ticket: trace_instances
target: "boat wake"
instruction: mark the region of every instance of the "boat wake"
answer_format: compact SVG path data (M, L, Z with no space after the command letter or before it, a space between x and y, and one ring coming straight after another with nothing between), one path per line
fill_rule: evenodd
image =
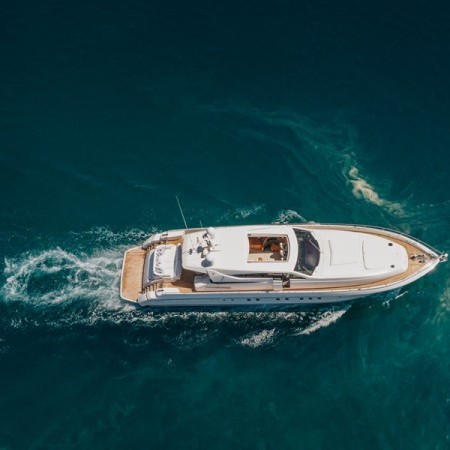
M65 249L60 246L39 251L30 251L4 261L3 280L0 324L3 331L25 332L31 329L65 330L81 327L95 328L100 327L119 328L126 333L133 331L144 333L158 331L166 341L178 348L188 349L199 346L219 337L229 345L236 345L251 349L277 344L280 339L313 333L332 324L345 314L349 307L310 309L299 311L277 311L273 310L250 312L245 310L209 312L186 311L182 312L154 312L122 302L118 295L122 257L125 249L136 242L136 232L128 234L116 234L107 229L97 229L76 236L71 241L71 246L82 240L86 248L96 244L96 248L90 252Z
M243 338L238 342L243 346L252 348L256 348L265 345L269 344L273 341L276 334L276 328L270 329L265 329L259 332L251 333Z
M232 209L228 210L217 219L218 222L232 222L238 220L243 220L247 219L251 217L257 217L262 214L265 210L265 204L253 204L245 207L239 207Z
M296 211L294 210L289 209L287 210L283 210L278 212L277 216L273 223L278 224L287 224L295 222L295 223L302 222L308 222L305 218Z
M346 313L349 308L349 305L345 308L341 308L337 310L332 310L323 312L319 318L305 328L299 331L297 334L302 335L309 335L317 331L322 328L325 328L329 326L334 323Z
M337 307L319 308L307 311L279 312L266 313L266 317L257 317L254 323L251 317L242 318L247 321L249 327L255 327L255 329L241 337L236 342L243 347L254 348L262 347L274 345L279 339L310 335L330 326L336 322L350 309L351 305L348 304Z
M82 298L87 299L104 299L112 297L117 293L120 277L121 255L115 250L103 251L99 254L78 256L60 248L56 248L36 253L31 252L12 259L6 259L4 272L6 279L2 290L3 298L8 301L23 301L41 305L65 302Z
M363 199L368 202L385 209L390 213L399 216L405 216L405 212L402 206L399 202L394 202L381 197L372 185L360 175L359 169L352 162L349 168L345 171L345 175L352 186L352 193L356 198Z
M2 286L0 292L3 303L28 306L33 308L48 307L75 302L86 301L90 304L98 303L108 307L116 308L120 305L118 294L123 253L131 244L144 239L150 233L139 230L129 230L122 232L116 232L102 227L83 232L71 232L58 242L49 244L49 249L28 251L13 257L5 257L4 262Z

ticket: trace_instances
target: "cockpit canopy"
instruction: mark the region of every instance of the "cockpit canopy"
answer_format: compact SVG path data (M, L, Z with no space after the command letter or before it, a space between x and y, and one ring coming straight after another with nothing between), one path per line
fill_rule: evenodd
M257 234L249 234L248 237L249 251L247 261L249 263L278 262L283 261L287 261L289 248L288 243L288 235L273 236L275 235L266 236Z

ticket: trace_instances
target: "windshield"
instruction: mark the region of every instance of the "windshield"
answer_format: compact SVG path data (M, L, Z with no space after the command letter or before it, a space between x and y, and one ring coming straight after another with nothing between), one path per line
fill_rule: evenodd
M294 229L297 238L298 244L298 256L295 268L296 271L309 275L312 275L319 262L320 258L320 251L318 243L314 238L310 232L303 230Z

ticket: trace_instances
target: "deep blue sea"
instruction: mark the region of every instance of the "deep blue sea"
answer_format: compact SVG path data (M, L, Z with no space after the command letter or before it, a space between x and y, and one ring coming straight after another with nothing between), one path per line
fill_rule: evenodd
M329 0L189 1L21 0L0 5L0 449L16 449L431 449L450 449L450 265L441 264L436 271L402 291L348 305L279 312L151 312L121 303L118 292L122 254L154 232L184 226L174 196L180 197L189 226L313 221L381 225L411 234L442 250L450 250L450 4L443 1L370 1Z

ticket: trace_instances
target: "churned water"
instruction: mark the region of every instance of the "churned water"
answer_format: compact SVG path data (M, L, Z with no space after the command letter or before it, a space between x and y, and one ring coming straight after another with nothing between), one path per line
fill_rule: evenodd
M174 196L179 195L190 226L301 222L307 220L381 225L407 232L443 250L449 250L450 195L450 8L445 2L262 1L234 2L90 1L65 2L24 0L0 5L1 59L0 82L0 246L2 254L0 302L0 447L6 449L112 448L222 449L450 449L450 295L448 264L404 290L350 305L279 312L150 312L119 302L118 291L122 253L153 232L183 226Z

